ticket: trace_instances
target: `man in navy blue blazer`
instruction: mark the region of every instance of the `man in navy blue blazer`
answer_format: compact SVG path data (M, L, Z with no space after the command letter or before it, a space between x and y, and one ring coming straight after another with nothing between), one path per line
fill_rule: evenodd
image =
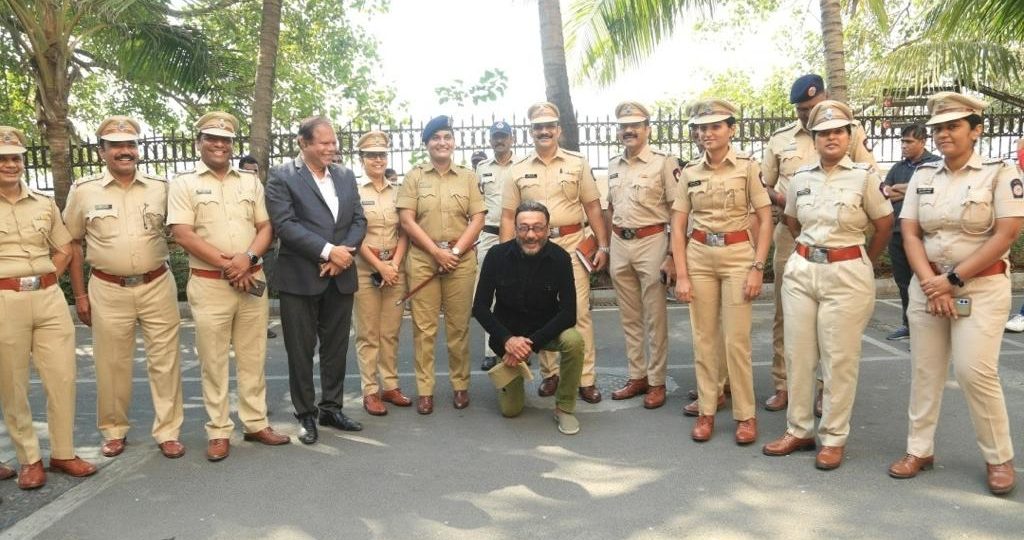
M358 194L354 175L348 168L332 163L337 150L337 137L329 119L318 116L304 119L299 126L300 157L270 169L266 190L267 208L280 245L273 285L279 292L283 336L288 357L290 390L295 413L304 431L298 439L306 445L318 440L317 423L348 431L360 431L362 426L342 413L343 389L354 294L357 289L357 276L354 257L366 233L366 222ZM321 401L317 404L313 373L313 356L318 339L320 344Z

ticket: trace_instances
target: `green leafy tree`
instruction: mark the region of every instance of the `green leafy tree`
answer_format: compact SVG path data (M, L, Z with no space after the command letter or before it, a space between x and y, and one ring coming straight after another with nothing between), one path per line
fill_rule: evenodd
M502 69L489 69L484 72L476 83L468 84L461 79L457 79L447 85L436 87L434 91L440 106L450 103L461 107L470 104L477 105L481 103L493 101L504 95L508 85L508 78Z

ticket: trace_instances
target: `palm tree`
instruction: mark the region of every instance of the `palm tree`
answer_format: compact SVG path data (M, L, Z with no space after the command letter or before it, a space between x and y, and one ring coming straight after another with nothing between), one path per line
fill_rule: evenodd
M259 42L259 57L256 75L250 137L250 150L258 163L260 176L265 182L269 164L271 125L273 106L276 62L281 21L282 0L262 0L262 18Z
M845 50L843 36L843 27L840 0L820 0L821 30L823 39L827 86L829 90L829 98L844 102L848 101L848 92L845 63Z
M34 79L37 120L50 148L50 157L56 198L59 205L63 206L72 178L70 147L73 128L68 118L69 98L73 85L93 70L104 70L114 73L119 79L151 83L180 92L203 93L210 70L210 46L202 36L188 27L171 23L171 17L183 14L170 9L164 0L3 0L0 4L0 26L8 35L23 63L23 68Z
M558 0L538 0L542 56L546 86L546 99L557 106L561 114L560 120L563 130L560 145L571 150L579 150L579 130L574 108L572 103L566 63L562 18Z

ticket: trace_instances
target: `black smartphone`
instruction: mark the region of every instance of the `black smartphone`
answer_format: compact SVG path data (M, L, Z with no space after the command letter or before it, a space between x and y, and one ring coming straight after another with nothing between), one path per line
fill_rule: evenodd
M379 288L383 286L384 281L381 272L374 272L370 274L371 284L372 282L373 286Z
M262 297L265 291L267 286L266 282L258 279L254 280L254 285L250 287L247 291L250 294L256 297Z

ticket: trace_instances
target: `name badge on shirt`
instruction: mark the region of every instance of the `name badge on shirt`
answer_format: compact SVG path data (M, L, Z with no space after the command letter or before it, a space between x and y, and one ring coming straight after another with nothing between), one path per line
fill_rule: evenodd
M687 185L689 187L696 187L700 185L702 181L698 180L692 180L694 181L689 181Z
M525 174L524 178L531 179L536 178L539 176L537 174L533 173L527 173L529 174Z
M375 205L376 201L372 200L364 200L360 202L364 206L370 206Z
M797 191L796 196L799 197L812 194L810 188L805 188Z
M927 194L933 194L934 192L934 188L932 187L918 187L916 190L916 194L920 195Z
M481 175L481 178L484 178L493 176L493 173L485 173Z
M113 209L113 208L112 204L99 204L94 206L95 211L96 210L109 210Z
M609 176L609 180L618 178L619 177L619 173L615 173Z
M196 195L210 195L212 194L212 190L210 189L196 189L195 192Z

